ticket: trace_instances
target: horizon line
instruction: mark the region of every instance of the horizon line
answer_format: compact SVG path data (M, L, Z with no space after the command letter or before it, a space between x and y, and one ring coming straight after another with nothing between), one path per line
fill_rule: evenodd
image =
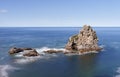
M7 27L5 28L9 27L13 28L11 27L15 28L19 27L17 28L25 28L23 27L28 28L26 27L31 28L29 27L34 28L40 28L38 27L43 28L58 28L56 27L61 28L66 28L70 27L71 28L76 27L74 28L80 27L84 27L82 26L0 26L0 28L4 28ZM112 27L116 28L114 27L119 28L120 26L90 26L93 27L97 27L95 28L99 27L97 28L104 27L104 28L107 27L105 28L109 27L114 28Z

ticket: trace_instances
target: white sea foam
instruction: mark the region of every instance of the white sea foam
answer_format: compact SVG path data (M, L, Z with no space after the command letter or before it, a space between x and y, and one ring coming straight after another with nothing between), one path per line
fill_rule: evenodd
M63 48L53 48L44 47L40 48L36 48L36 51L40 54L45 54L44 51L51 50L60 50L65 51L65 49Z
M25 50L26 51L15 54L15 57L25 57L22 55L28 52L29 51Z
M45 55L44 51L51 50L58 50L67 51L63 48L53 48L43 47L41 48L35 48L38 53L44 55ZM23 52L21 52L16 54L15 57L24 57L23 54L29 51L27 51L27 50ZM27 58L27 57L26 56L26 58ZM30 57L29 56L29 58L30 58ZM31 58L32 58L32 57L31 56Z
M114 77L120 77L120 67L118 67L116 72L119 73Z
M104 48L100 51L105 51L105 47L107 47L105 45L101 45L98 47Z
M29 63L34 62L39 59L48 59L52 57L57 57L57 54L45 54L44 51L51 50L60 50L65 51L65 49L61 48L53 48L44 47L40 48L35 48L38 53L44 55L42 56L28 57L22 55L28 51L21 52L15 55L16 59L15 58L14 62L20 64L25 64Z
M105 48L105 45L101 45L98 47Z
M25 64L34 62L40 58L40 56L36 56L38 57L25 57L17 59L14 60L14 63L21 64Z
M15 63L21 64L25 64L33 62L40 59L48 59L52 57L58 57L58 54L48 54L44 53L44 51L51 50L62 50L63 52L67 51L69 51L63 48L53 48L43 47L41 48L35 48L38 53L44 55L42 56L28 57L23 56L23 54L27 52L27 51L16 54L15 57L18 57L15 59ZM99 53L96 51L89 51L91 52L87 52L76 54L67 54L68 56L73 55L82 55L90 53Z
M8 71L11 71L18 70L18 68L13 67L10 65L0 65L0 77L10 77L8 75Z
M63 48L51 48L47 47L43 47L41 48L36 48L36 49L39 54L43 54L45 59L47 59L53 57L58 57L58 55L56 54L48 54L44 53L44 51L51 50L62 51L64 51L62 52L69 51Z

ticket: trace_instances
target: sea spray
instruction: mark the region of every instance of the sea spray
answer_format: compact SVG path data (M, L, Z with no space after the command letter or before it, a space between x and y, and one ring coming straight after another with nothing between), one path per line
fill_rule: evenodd
M57 54L47 54L43 52L47 50L62 50L62 51L65 51L65 49L62 48L48 48L49 47L35 48L38 53L41 54L41 55L38 56L34 56L34 57L27 57L27 56L23 56L24 53L26 53L26 51L25 52L21 52L14 55L15 59L14 59L14 63L17 63L17 64L28 64L28 63L31 63L36 61L40 59L48 59L52 57L57 57L58 55ZM41 55L43 55L41 56Z
M41 48L36 48L37 52L40 54L45 54L44 51L51 50L56 50L59 51L57 50L66 51L64 48L51 48L47 47L43 47Z
M38 53L42 55L31 57L24 56L22 55L28 51L18 53L14 55L15 59L14 58L14 63L21 64L26 64L34 62L40 59L49 59L53 57L58 57L58 54L55 53L53 54L44 53L44 51L51 50L61 51L60 50L64 52L67 51L69 51L63 48L52 48L46 47L42 47L40 48L35 48ZM99 53L96 51L89 51L91 52L86 52L77 54L73 53L65 54L66 56L79 55L83 55L91 53ZM103 46L102 44L101 48Z
M8 72L11 71L17 70L19 69L10 65L0 65L0 77L9 77Z
M120 77L120 67L118 67L116 72L119 73L114 77Z

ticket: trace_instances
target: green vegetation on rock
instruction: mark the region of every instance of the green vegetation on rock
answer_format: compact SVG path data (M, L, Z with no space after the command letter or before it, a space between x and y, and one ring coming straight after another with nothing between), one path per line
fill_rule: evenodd
M78 34L74 35L70 38L70 40L68 41L72 42L76 40L78 40L79 36L78 38Z

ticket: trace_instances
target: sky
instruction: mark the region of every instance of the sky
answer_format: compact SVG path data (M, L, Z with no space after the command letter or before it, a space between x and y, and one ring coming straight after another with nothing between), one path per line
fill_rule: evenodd
M120 27L120 0L0 0L0 27L80 27L85 24L90 25L94 27Z

